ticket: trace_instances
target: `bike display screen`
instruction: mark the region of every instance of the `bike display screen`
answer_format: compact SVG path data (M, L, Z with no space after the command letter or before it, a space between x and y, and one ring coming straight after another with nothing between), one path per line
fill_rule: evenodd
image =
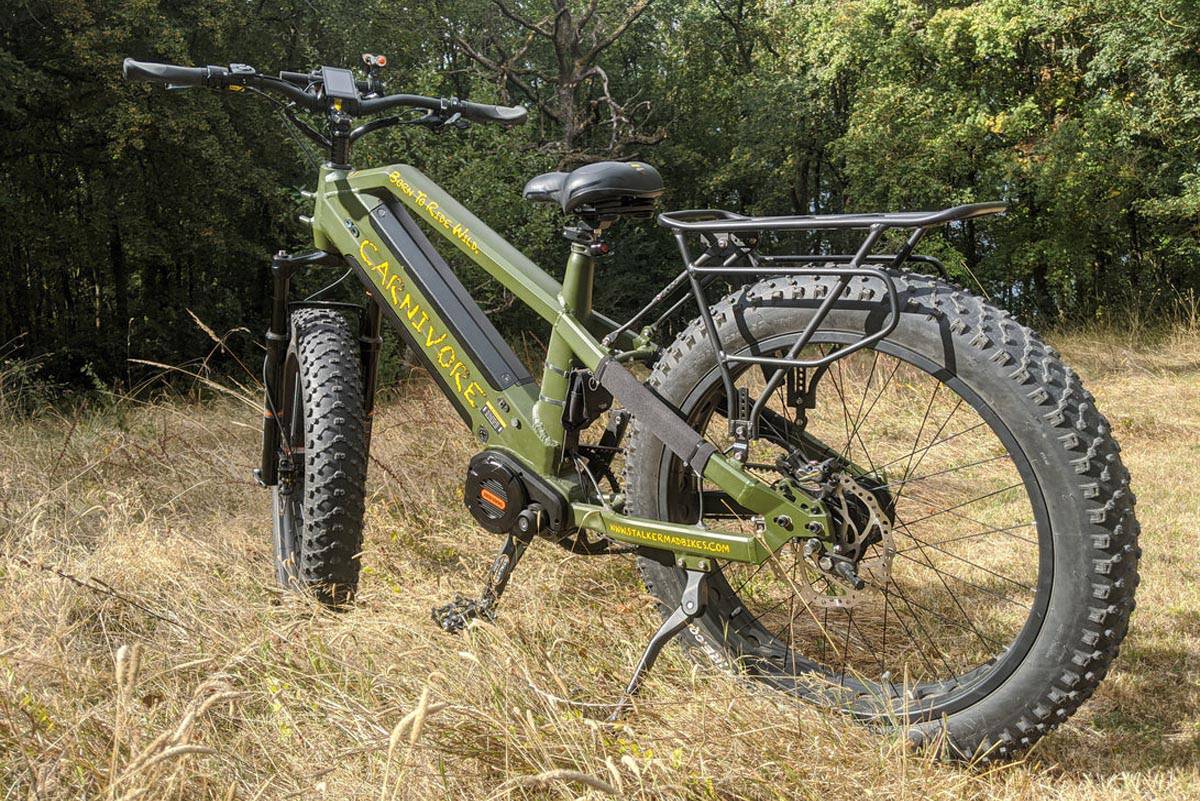
M358 100L359 96L354 76L350 70L330 67L322 67L322 79L326 96L331 99Z

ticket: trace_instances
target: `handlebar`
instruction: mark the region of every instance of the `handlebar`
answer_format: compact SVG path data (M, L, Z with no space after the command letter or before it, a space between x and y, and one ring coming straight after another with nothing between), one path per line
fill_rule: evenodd
M204 67L187 67L163 63L141 62L126 57L123 63L123 75L127 80L163 83L176 86L189 86L222 89L247 86L281 93L300 106L311 111L321 111L326 104L317 95L280 78L261 74L246 65L236 64L226 67L211 65Z
M321 84L321 73L281 72L278 77L260 74L246 65L188 67L162 63L140 62L126 57L123 63L123 74L126 80L164 83L169 85L203 87L218 89L246 86L282 94L303 108L316 112L327 110L331 102L315 89ZM456 114L470 121L508 126L522 124L527 119L527 109L518 106L510 107L476 103L452 98L447 99L405 94L361 98L346 103L346 111L353 115L362 116L379 113L397 107L419 108L449 116ZM368 91L367 82L355 82L359 91Z
M397 94L374 98L360 99L357 112L361 115L372 114L398 107L419 108L446 114L459 114L464 118L475 122L514 125L523 123L527 117L527 110L523 107L508 107L470 102L452 98L447 99L405 94Z
M215 70L226 74L228 70L222 67L185 67L162 63L140 62L127 58L123 61L123 77L129 81L159 82L184 86L208 86Z

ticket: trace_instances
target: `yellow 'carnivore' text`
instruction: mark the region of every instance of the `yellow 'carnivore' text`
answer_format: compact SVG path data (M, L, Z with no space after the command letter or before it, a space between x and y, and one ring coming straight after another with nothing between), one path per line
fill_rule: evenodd
M377 245L367 238L360 243L359 255L366 268L378 276L378 283L398 315L407 319L415 340L444 373L448 383L471 408L479 408L480 403L486 401L483 387L472 378L469 368L459 356L455 347L448 339L448 332L444 329L439 331L427 312L421 308L419 300L406 290L402 275L390 265L388 260L377 260L381 252Z

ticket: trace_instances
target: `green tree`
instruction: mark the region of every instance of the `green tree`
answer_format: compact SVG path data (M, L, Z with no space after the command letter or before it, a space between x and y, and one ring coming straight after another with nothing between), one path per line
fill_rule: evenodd
M129 356L176 363L206 354L212 346L188 310L219 332L248 328L230 339L242 357L253 357L267 302L269 257L276 249L306 247L298 189L313 181L317 156L290 136L275 110L257 98L126 84L119 75L123 56L200 64L248 61L265 70L356 64L361 51L386 52L391 89L529 104L532 124L510 131L478 126L460 135L396 129L359 145L357 163L413 162L552 272L565 253L555 212L522 201L519 188L534 173L596 159L637 157L659 166L668 184L667 207L720 206L757 215L924 208L997 197L1011 202L1009 215L940 230L925 243L964 284L976 282L1018 313L1045 321L1119 315L1134 302L1150 309L1200 285L1200 51L1200 6L1191 0L810 0L459 0L415 8L383 0L29 0L8 5L0 16L0 71L9 94L1 108L0 349L45 357L46 369L64 380L132 379ZM680 267L670 239L652 224L620 226L616 252L599 273L598 301L618 314L631 309ZM537 333L537 323L472 265L455 262L506 331ZM853 243L808 237L796 245L841 250ZM331 276L313 275L299 289L315 289Z

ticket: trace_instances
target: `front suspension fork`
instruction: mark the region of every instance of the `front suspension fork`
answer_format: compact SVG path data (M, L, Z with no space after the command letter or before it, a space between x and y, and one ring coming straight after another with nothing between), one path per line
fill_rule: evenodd
M362 373L364 385L364 420L366 439L366 451L369 455L372 434L375 392L377 383L378 361L382 344L381 327L381 309L375 298L369 294L368 301L360 317L359 339L361 350Z
M289 339L289 307L288 298L291 278L298 268L312 266L341 267L344 263L342 257L336 254L320 251L299 255L292 255L280 250L271 261L271 272L273 290L270 323L265 336L266 350L263 375L265 399L263 416L262 445L260 467L254 470L254 476L261 487L274 486L278 481L278 465L276 455L280 445L280 421L276 418L282 397L282 370ZM360 341L364 341L363 351L365 374L369 376L367 402L369 407L373 395L378 344L368 347L364 339L372 329L375 340L379 339L379 314L377 305L372 301L370 306L374 308L373 329L367 324L372 315L370 308L364 316L360 331Z

